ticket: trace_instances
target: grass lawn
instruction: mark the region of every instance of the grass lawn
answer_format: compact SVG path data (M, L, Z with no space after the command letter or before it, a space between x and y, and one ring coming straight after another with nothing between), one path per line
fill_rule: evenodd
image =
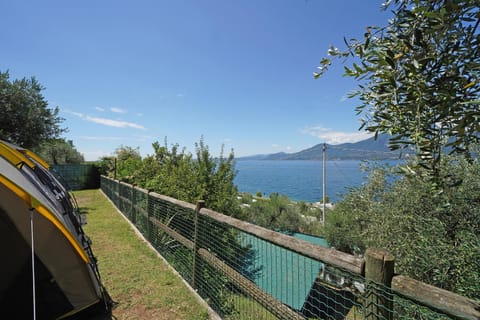
M117 305L113 311L113 319L209 319L207 309L201 305L183 283L151 249L140 239L107 199L99 190L85 190L74 192L81 211L87 215L87 225L83 228L93 242L92 249L98 260L99 268L103 283Z

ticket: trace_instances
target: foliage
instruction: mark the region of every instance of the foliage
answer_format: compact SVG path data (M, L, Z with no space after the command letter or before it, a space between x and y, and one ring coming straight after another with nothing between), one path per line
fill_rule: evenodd
M114 156L105 156L100 158L100 160L96 161L95 164L100 174L103 175L107 176L111 178L115 178L115 173L116 167L115 161L116 161Z
M40 145L39 150L39 155L46 161L51 164L78 164L84 162L84 158L82 154L75 148L72 141L67 141L64 139L53 139L47 141Z
M322 233L319 221L321 210L301 202L297 204L284 195L272 194L269 198L254 196L247 193L239 195L238 191L234 183L235 173L235 164L233 152L224 158L223 151L218 158L213 158L202 139L196 146L195 157L191 154L180 148L178 144L174 144L169 147L167 141L162 145L157 142L153 143L154 154L142 158L137 149L122 146L116 150L114 157L104 157L97 165L101 173L113 177L115 158L117 159L117 179L188 202L194 203L198 200L204 200L206 207L264 227L287 232L302 232L319 235Z
M376 134L387 133L393 135L390 145L392 149L414 145L420 166L429 169L422 172L436 177L439 172L440 160L447 146L451 152L467 154L472 144L479 141L480 123L479 93L480 89L480 34L478 30L480 22L480 7L477 0L388 0L384 5L385 9L393 7L393 17L385 27L368 27L363 39L344 40L347 46L346 50L342 51L332 46L328 51L329 57L321 60L318 73L313 74L318 78L328 69L334 58L352 59L352 66L345 66L345 75L359 80L358 88L349 97L357 97L361 103L356 110L363 116L361 128Z
M274 230L295 232L299 230L300 224L302 223L300 215L294 212L293 206L290 206L290 201L287 197L273 192L270 196L269 201L257 201L251 205L250 218L251 222L258 225L270 228Z
M480 75L480 8L477 0L387 0L383 8L393 8L393 16L385 27L367 27L363 39L345 39L346 50L330 47L327 58L322 59L316 77L322 76L336 58L350 60L351 64L345 67L345 75L358 80L358 88L348 96L360 100L357 111L362 117L362 128L376 134L388 133L393 136L390 142L391 150L412 147L418 157L400 169L402 174L392 174L391 170L381 169L373 171L367 184L351 191L327 218L326 232L329 243L345 251L361 252L367 247L375 246L388 249L397 256L397 271L441 287L478 299L480 295L480 197L480 174L477 145L480 139ZM447 151L456 157L446 156Z
M47 102L41 93L43 89L42 85L33 77L29 79L26 78L9 81L9 72L0 72L0 115L0 138L19 145L23 147L37 151L39 146L43 143L49 140L58 138L66 129L60 128L60 123L64 120L58 116L59 111L58 107L50 109Z
M166 141L162 147L158 142L153 143L154 154L146 157L139 163L135 160L135 166L131 172L133 181L139 185L190 203L194 203L198 200L204 200L206 207L228 215L238 217L241 212L237 198L238 192L233 182L235 175L233 151L225 158L222 152L218 158L213 158L202 139L196 146L195 158L184 149L180 150L178 144L173 145L169 148Z
M138 168L142 166L142 159L138 148L134 148L126 146L121 146L115 150L116 166L116 173L117 179L121 180L128 183L135 183L135 173Z
M382 247L396 255L396 272L401 273L426 282L476 299L480 298L480 164L478 157L472 160L464 156L446 156L439 165L439 173L442 180L447 182L441 193L425 175L403 176L392 169L378 168L371 173L368 184L353 190L342 201L337 204L333 212L327 216L327 224L325 229L327 241L339 249L349 252L362 252L368 247Z
M323 203L329 203L330 201L330 199L328 195L325 195L325 198L322 198L320 202Z
M319 235L321 232L319 226L320 224L318 220L321 215L320 209L312 207L303 202L296 203L290 200L287 196L276 193L273 193L267 198L254 199L243 196L242 201L249 200L248 206L243 206L244 215L246 220L252 223L263 227L282 232L300 232Z

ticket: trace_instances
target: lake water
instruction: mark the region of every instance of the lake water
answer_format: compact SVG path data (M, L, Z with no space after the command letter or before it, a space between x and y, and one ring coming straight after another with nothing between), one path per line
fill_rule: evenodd
M266 196L275 192L286 195L293 200L311 202L319 202L322 198L322 161L280 160L240 160L236 162L237 175L234 181L240 192L248 192L253 194L260 192ZM360 171L360 165L364 162L355 160L343 160L339 161L326 161L326 189L325 193L329 197L331 202L337 202L341 199L343 194L347 194L348 188L359 186L366 181L367 173ZM385 161L391 164L396 161Z

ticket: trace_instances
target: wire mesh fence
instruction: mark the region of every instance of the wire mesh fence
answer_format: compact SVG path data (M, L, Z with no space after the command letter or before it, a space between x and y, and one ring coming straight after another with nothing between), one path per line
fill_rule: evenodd
M100 184L100 174L97 167L92 164L60 164L56 165L51 165L51 172L70 190L94 189L99 188Z
M103 177L101 183L102 190L153 246L223 319L416 319L455 319L442 312L406 297L390 288L365 279L363 260L331 249L327 249L301 240L271 231L202 208L201 203L196 206Z
M403 320L412 319L418 319L422 320L424 319L439 320L452 319L452 318L440 312L438 312L428 307L422 305L417 302L403 297L395 293L392 300L393 308L392 312L395 319Z

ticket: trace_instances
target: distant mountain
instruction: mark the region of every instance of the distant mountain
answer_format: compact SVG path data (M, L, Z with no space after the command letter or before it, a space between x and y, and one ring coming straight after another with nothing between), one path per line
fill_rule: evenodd
M239 160L283 160L283 158L289 155L291 155L290 154L283 152L278 152L280 153L268 154L261 154L249 156L241 157L235 159Z
M388 146L390 135L379 135L375 141L374 137L354 143L347 143L336 145L326 144L326 156L327 160L375 160L398 159L405 154L405 150L403 150L403 154L399 151L391 151ZM322 160L323 154L322 155L323 144L318 144L310 148L294 153L286 153L282 152L278 153L262 155L257 155L246 157L238 158L238 160Z

